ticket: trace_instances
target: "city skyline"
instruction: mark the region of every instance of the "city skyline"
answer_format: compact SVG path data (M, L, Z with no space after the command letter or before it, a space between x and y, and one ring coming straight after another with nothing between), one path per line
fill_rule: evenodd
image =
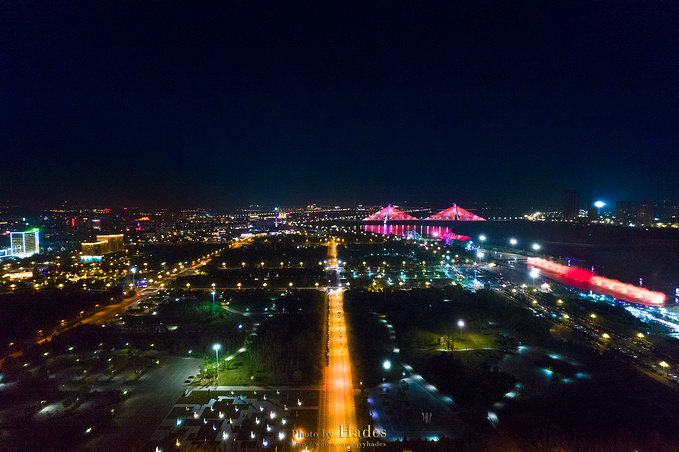
M469 205L473 203L561 207L564 190L578 189L581 201L603 199L612 209L616 202L671 198L679 189L676 173L679 89L673 81L678 79L679 13L672 5L614 4L501 5L497 4L363 5L325 5L294 9L265 4L165 5L163 9L134 4L26 4L2 5L2 64L7 69L0 81L5 96L0 125L0 141L5 157L0 185L1 202L34 207L63 204L216 207L253 204L288 205L301 203L386 205L395 202Z

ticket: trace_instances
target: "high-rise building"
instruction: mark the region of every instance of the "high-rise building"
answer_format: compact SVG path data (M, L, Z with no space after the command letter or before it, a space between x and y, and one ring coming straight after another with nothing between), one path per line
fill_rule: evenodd
M635 221L639 224L643 225L648 224L653 220L654 216L654 202L649 200L645 200L647 201L642 201L637 204L635 214Z
M655 206L655 216L660 220L658 221L664 222L673 218L674 210L675 206L672 202L666 199L664 199L657 202Z
M125 250L124 249L124 234L117 234L113 235L96 235L97 242L108 242L108 249L107 253L113 253Z
M623 225L628 225L632 222L633 218L633 203L630 201L617 201L616 204L616 209L615 218L617 223Z
M562 214L564 220L577 220L579 216L579 192L576 190L565 190L564 195L563 207Z
M38 230L31 230L33 231L19 232L10 232L10 255L18 257L27 257L39 252L39 234Z
M106 254L110 254L122 251L124 250L124 234L118 234L114 235L96 235L97 242L83 242L81 245L81 261L101 261L102 256Z
M82 256L102 256L108 252L108 243L105 241L98 241L96 242L83 242L81 246Z
M592 200L589 200L587 204L587 219L590 221L598 221L599 219L599 208L595 205L596 201Z

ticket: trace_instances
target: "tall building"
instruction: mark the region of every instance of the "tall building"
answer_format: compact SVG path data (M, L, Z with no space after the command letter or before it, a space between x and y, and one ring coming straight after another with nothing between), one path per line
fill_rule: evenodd
M97 242L83 242L81 245L81 261L101 261L103 256L104 255L119 252L124 250L123 234L118 234L114 235L96 235Z
M590 221L598 221L599 219L599 210L597 206L595 204L596 201L592 200L589 200L587 204L587 219Z
M573 220L577 220L579 216L579 192L576 190L565 190L564 195L562 215L563 219L571 221Z
M81 249L83 258L88 257L98 256L102 256L108 252L108 243L105 241L98 241L96 242L83 242L81 245Z
M661 222L665 222L673 218L674 214L675 207L673 203L666 199L664 199L657 202L655 206L655 215Z
M27 257L39 252L39 234L38 230L31 230L33 231L19 232L10 232L10 255L18 257Z
M616 209L615 218L617 223L623 225L628 225L632 222L633 218L633 203L630 201L617 201L616 204Z
M635 220L637 223L642 225L651 223L654 217L654 201L645 200L647 201L642 201L637 204L636 209L635 216Z
M124 250L124 234L117 234L113 235L96 235L97 242L108 242L108 253L112 253L119 252Z

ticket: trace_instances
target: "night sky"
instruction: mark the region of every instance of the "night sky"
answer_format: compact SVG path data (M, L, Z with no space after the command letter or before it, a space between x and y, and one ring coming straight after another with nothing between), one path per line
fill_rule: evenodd
M180 207L349 203L375 204L428 202L441 206L481 202L560 207L564 189L579 189L582 199L599 198L609 201L667 197L675 201L679 192L679 5L676 1L500 2L311 2L291 9L285 2L149 2L51 2L11 1L0 4L0 201L29 206L57 206L66 201L94 206L125 205Z

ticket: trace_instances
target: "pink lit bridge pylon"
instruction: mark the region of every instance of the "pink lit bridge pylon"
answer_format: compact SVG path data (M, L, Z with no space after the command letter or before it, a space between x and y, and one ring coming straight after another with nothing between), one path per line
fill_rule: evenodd
M438 213L425 218L422 220L443 221L486 221L485 219L453 204L453 206ZM419 219L401 211L393 207L390 203L387 207L363 219L363 221L382 221L386 224L389 221L418 221Z

